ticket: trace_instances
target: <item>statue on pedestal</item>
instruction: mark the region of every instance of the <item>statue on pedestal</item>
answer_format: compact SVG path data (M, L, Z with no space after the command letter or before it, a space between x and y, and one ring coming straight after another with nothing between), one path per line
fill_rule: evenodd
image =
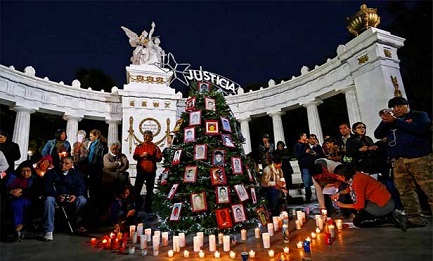
M131 58L131 63L135 65L150 64L163 63L164 58L165 54L164 50L160 46L161 40L156 37L152 37L156 26L154 22L152 22L149 34L145 29L140 36L135 33L129 29L121 25L121 27L129 38L129 42L132 47L135 47L133 54Z

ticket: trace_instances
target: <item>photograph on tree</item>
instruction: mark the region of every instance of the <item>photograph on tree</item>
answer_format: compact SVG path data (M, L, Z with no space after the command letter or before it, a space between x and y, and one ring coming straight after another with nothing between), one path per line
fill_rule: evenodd
M192 126L201 125L201 110L197 110L199 111L191 111L189 115L189 126Z
M205 109L207 110L216 111L216 108L215 99L207 97L205 97Z
M179 219L182 206L182 203L178 202L180 203L175 203L173 206L172 211L170 217L170 221L178 221Z
M234 188L239 198L239 199L241 202L245 201L249 199L249 196L246 190L244 185L242 184L236 184L238 185L234 185Z
M205 134L208 135L217 135L219 134L218 121L216 120L206 120L205 123Z
M225 150L219 149L217 149L213 151L212 156L212 165L215 166L223 166L225 163L224 157L225 155Z
M206 211L207 209L206 195L204 191L203 192L197 193L192 193L191 196L191 200L192 212L197 212Z
M208 82L198 82L198 89L200 93L209 92L211 91L211 84Z
M242 166L242 162L241 157L231 157L231 165L233 174L243 174Z
M233 227L233 224L230 216L229 209L230 208L221 208L223 209L219 209L215 210L216 219L217 219L218 228L221 229L225 229Z
M236 204L231 206L232 207L232 211L234 220L235 223L239 223L242 222L246 220L246 217L244 207L242 204Z
M173 199L174 196L179 186L179 184L173 184L167 196L168 201L169 200Z
M190 97L188 98L187 98L186 102L186 106L185 111L187 112L195 110L196 98L197 97Z
M224 145L224 146L232 148L235 148L235 144L234 144L230 135L228 134L221 134L221 138Z
M178 165L180 162L182 151L182 149L179 149L175 151L174 156L172 161L172 165Z
M212 185L225 185L227 182L225 173L224 168L220 167L210 168L211 179Z
M228 186L219 186L215 188L216 193L216 203L219 204L223 204L230 203L230 187Z
M226 132L230 132L230 133L232 132L229 120L228 119L228 118L221 116L220 115L222 130Z
M195 133L195 128L193 127L186 127L184 130L184 143L193 142L197 141L196 140Z
M186 166L185 169L184 177L183 182L186 183L194 183L196 181L197 175L197 166Z
M205 144L196 144L194 147L194 160L206 160L207 158L207 145Z

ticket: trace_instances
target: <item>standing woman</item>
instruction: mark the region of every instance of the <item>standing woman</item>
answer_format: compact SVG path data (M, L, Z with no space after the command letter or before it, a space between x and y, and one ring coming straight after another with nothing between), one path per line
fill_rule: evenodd
M9 166L6 171L6 173L9 173L13 171L15 167L15 161L19 160L21 156L20 151L19 145L17 143L13 142L8 132L4 131L5 130L0 130L0 151L2 151L6 159Z
M287 148L285 148L285 144L282 140L277 142L277 147L274 153L274 155L278 155L281 159L282 164L281 168L283 172L284 177L287 191L289 191L291 186L292 186L292 175L294 172L290 162L290 158L289 153Z
M93 129L89 135L89 145L87 161L88 166L89 186L89 192L90 200L96 205L93 207L99 208L101 201L101 192L103 169L103 157L108 151L107 141L105 137L101 133L98 129Z
M71 147L70 143L66 140L67 138L66 131L63 129L59 129L55 132L54 136L55 138L51 140L47 141L45 145L42 150L42 157L50 155L52 158L52 160L54 167L58 167L60 162L60 159L70 155L71 153Z
M373 140L368 136L366 136L366 125L361 122L356 122L352 127L353 135L347 140L346 147L346 155L352 158L352 163L356 169L370 174L377 173L379 172L378 167L376 163L378 146L374 144Z

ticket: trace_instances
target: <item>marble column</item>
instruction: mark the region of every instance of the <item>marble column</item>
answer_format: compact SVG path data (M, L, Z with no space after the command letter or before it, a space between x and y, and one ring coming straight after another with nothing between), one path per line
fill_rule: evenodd
M238 119L241 125L241 132L244 138L245 138L245 142L243 145L244 150L245 154L252 152L251 142L250 133L249 123L251 120L251 118L249 117L245 117L247 118Z
M79 122L83 119L80 117L69 115L65 115L64 114L63 119L67 121L66 130L67 139L71 146L77 141L78 123Z
M16 165L27 159L28 148L29 146L30 123L30 115L35 112L35 110L19 106L11 107L11 109L17 112L14 126L14 130L13 134L12 141L18 144L20 149L21 157L18 161L15 162Z
M108 137L107 135L108 144L109 146L112 142L117 141L118 141L118 126L121 122L121 120L108 120L105 122L109 125L108 128Z
M310 134L316 134L320 144L323 143L323 135L321 126L320 119L317 106L321 104L323 102L319 100L314 100L314 101L306 103L301 106L303 106L307 108L307 114Z
M353 123L358 122L362 120L361 119L356 91L356 89L354 85L350 87L345 89L342 89L341 92L345 94L346 103L348 114L350 127Z
M270 113L268 115L272 117L273 126L274 144L276 147L276 143L279 141L283 141L285 143L284 131L282 123L282 118L280 117L284 114L282 111L279 111Z

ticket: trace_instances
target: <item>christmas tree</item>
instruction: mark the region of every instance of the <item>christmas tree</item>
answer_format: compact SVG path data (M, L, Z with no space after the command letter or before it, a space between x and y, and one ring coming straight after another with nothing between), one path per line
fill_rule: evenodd
M221 92L211 88L211 84L207 82L192 82L190 88L189 97L186 102L186 108L177 122L174 130L175 134L172 146L165 150L164 170L157 183L157 191L153 205L159 217L160 229L176 233L183 232L187 234L198 232L209 234L220 232L228 234L255 227L260 220L263 225L268 217L264 201L259 195L259 183L251 159L245 155L242 145L243 139L235 119Z

